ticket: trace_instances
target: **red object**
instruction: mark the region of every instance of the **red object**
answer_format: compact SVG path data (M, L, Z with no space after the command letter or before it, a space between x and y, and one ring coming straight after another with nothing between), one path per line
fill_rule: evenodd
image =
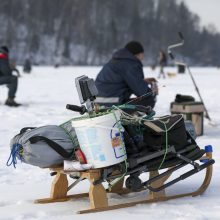
M6 54L2 53L0 53L0 59L7 59L8 57Z
M77 159L80 163L81 164L87 164L87 161L85 156L81 149L79 149L75 151L75 154Z

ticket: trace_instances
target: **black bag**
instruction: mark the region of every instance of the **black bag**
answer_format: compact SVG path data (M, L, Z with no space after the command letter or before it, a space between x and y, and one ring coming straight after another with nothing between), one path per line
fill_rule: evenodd
M195 98L189 95L185 95L177 94L175 98L175 102L179 103L188 102L195 102Z
M183 148L189 144L188 141L188 137L187 132L185 126L184 120L182 115L173 115L171 116L165 116L155 120L149 121L145 121L144 123L145 129L143 135L144 141L146 144L148 149L151 150L161 150L166 148L166 144L168 146L174 146L176 150L179 150ZM167 133L167 138L166 136Z

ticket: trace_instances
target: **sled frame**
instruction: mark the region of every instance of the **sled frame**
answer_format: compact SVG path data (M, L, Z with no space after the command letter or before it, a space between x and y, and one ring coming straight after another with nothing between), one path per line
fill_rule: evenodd
M76 213L80 214L91 213L130 207L134 206L138 204L145 204L165 201L190 196L194 197L203 194L209 186L212 176L213 169L213 165L211 165L206 168L205 176L203 182L199 188L195 191L187 193L174 195L167 195L165 189L158 192L149 191L149 194L146 199L118 204L114 205L109 205L108 202L107 193L128 194L126 193L132 192L123 187L124 182L124 178L115 184L110 190L106 190L102 184L103 183L96 184L92 184L96 181L100 179L101 175L101 169L90 170L82 172L80 172L80 178L85 179L89 179L90 183L89 193L83 193L71 195L67 195L68 189L68 182L67 177L68 173L65 173L62 168L51 168L56 174L51 186L51 190L50 197L42 199L35 200L35 203L41 204L57 202L62 202L67 201L72 199L74 200L80 198L89 197L90 205L90 209L81 210ZM161 186L168 180L172 173L152 183L151 186L156 188ZM157 170L155 171L149 171L149 178L152 178L160 174ZM206 158L210 160L212 159L212 152L206 153Z

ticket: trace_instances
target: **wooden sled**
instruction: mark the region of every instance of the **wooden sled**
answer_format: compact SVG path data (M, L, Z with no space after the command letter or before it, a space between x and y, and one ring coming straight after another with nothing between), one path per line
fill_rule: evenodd
M105 189L101 183L93 185L93 183L101 178L101 169L90 170L82 172L80 172L80 179L87 178L90 182L90 186L89 193L84 193L72 195L67 195L68 189L68 184L67 175L70 175L64 172L62 168L53 168L52 170L57 173L51 187L51 193L49 198L35 200L35 203L40 203L40 204L56 202L62 202L67 201L71 199L76 199L85 197L89 197L90 203L90 208L85 210L81 210L77 212L79 214L90 213L111 210L129 207L134 206L138 204L152 203L170 200L188 196L197 196L203 194L209 186L212 176L213 166L211 165L206 168L206 172L204 180L201 186L197 190L193 192L175 195L170 196L166 195L165 189L159 190L158 192L154 191L149 191L148 199L141 200L133 202L128 202L120 204L112 205L108 205L107 193L127 194L131 191L123 187L124 179L122 179L113 186L110 191ZM172 173L169 173L158 180L153 182L151 185L152 188L162 188ZM158 171L151 171L149 179L159 175ZM209 151L203 159L210 160L212 159L212 153Z

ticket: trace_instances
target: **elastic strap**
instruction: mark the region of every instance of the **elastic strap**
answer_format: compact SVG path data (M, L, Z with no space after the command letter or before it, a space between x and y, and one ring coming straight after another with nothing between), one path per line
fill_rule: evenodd
M161 168L165 161L167 155L168 147L168 131L166 125L166 123L162 121L160 121L164 124L165 130L165 142L166 140L165 145L165 153L161 163L158 168L158 170Z
M72 156L73 152L70 153L66 151L63 147L58 144L50 139L47 138L43 136L33 136L35 137L31 137L29 140L31 144L34 144L40 141L44 141L45 142L55 151L60 155L65 158L70 158Z

